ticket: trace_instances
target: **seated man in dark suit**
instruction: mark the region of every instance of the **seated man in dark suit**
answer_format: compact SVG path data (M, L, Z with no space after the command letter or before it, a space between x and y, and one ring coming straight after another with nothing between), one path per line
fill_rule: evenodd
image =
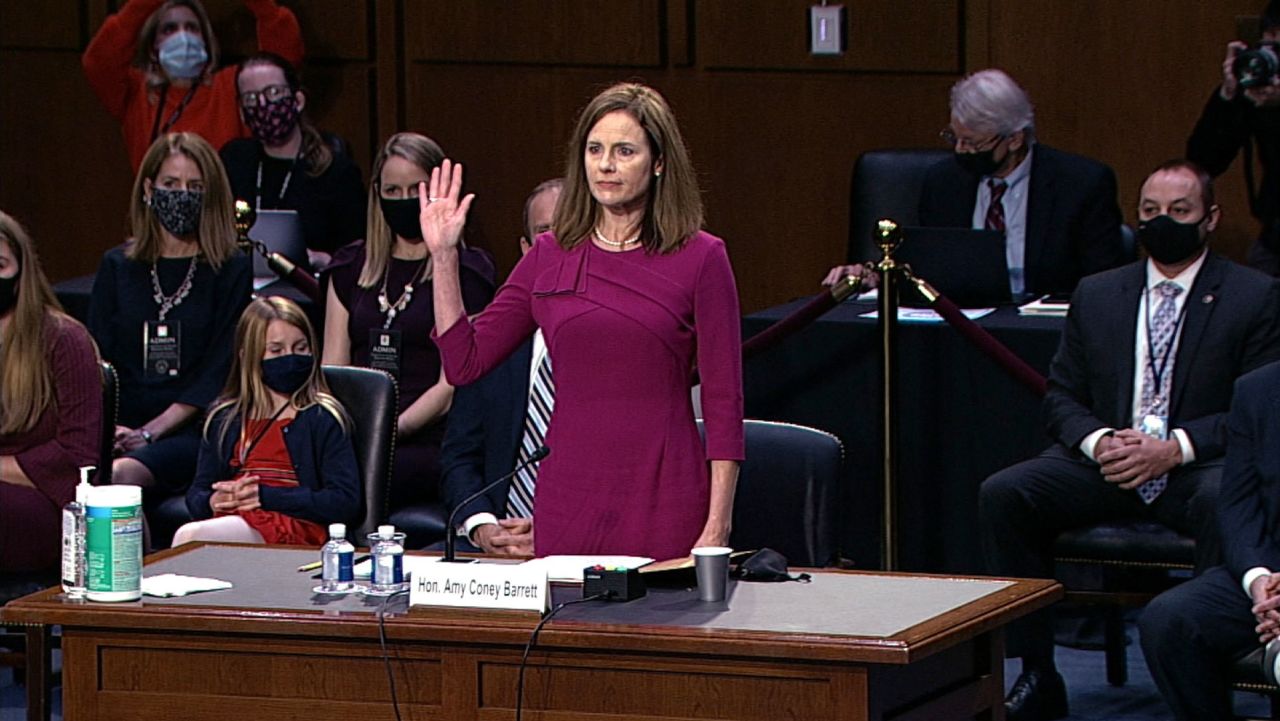
M528 456L521 447L540 444L541 436L527 426L538 423L530 409L531 372L547 354L540 330L532 339L520 347L511 357L476 383L456 388L441 452L443 494L447 508L451 509L484 486L509 473ZM458 550L503 555L533 555L532 503L537 464L519 472L510 482L501 484L458 511L458 518L464 519L459 529ZM527 252L536 236L549 230L562 183L558 178L539 184L526 200L524 211L525 234L520 240L522 252Z
M919 203L919 223L925 226L1004 230L1011 289L1015 298L1052 293L1070 293L1083 276L1118 266L1125 261L1114 173L1109 167L1088 158L1060 151L1036 142L1033 107L1024 90L1005 73L995 69L978 72L959 81L951 90L951 121L941 135L954 150L954 159L941 161L930 168L924 180ZM859 264L833 267L822 283L830 286L845 275L861 273Z
M1230 686L1226 674L1230 663L1277 637L1280 627L1280 590L1280 566L1280 364L1271 363L1238 379L1227 424L1227 453L1222 477L1218 512L1225 562L1155 598L1144 610L1140 620L1142 646L1149 669L1178 719L1202 721L1234 718L1230 701Z
M1082 279L1075 293L1059 349L1052 363L1043 409L1049 433L1057 442L1039 456L999 472L983 482L978 500L987 570L1001 576L1051 577L1051 543L1060 532L1076 527L1129 518L1155 520L1197 538L1197 568L1208 568L1218 555L1214 508L1226 440L1225 421L1232 384L1240 375L1280 356L1280 285L1261 273L1239 266L1207 249L1207 238L1220 220L1209 176L1195 164L1175 160L1156 169L1143 184L1140 195L1138 237L1150 258ZM1021 656L1024 667L1006 702L1010 719L1054 719L1067 714L1066 690L1055 668L1051 621L1043 611L1012 626L1008 635L1010 656Z

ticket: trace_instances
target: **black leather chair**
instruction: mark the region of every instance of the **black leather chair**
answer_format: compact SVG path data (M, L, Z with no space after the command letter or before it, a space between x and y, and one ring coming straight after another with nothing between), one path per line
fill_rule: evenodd
M1280 687L1272 680L1266 677L1263 671L1262 664L1264 653L1264 648L1261 647L1234 662L1229 672L1232 683L1233 690L1237 691L1263 694L1269 697L1271 705L1269 719L1280 719Z
M1055 563L1069 575L1081 575L1081 581L1067 581L1066 600L1083 605L1100 606L1104 611L1104 645L1107 681L1119 687L1127 681L1126 642L1124 609L1143 606L1156 595L1190 576L1194 569L1194 541L1158 523L1136 521L1102 524L1076 529L1060 534L1055 541L1053 551ZM1071 573L1070 566L1077 566L1076 573Z
M741 466L735 499L730 545L739 550L771 548L785 555L791 565L813 567L827 566L836 556L835 525L836 502L844 450L839 439L827 432L799 425L747 419L744 423L746 458ZM700 432L704 429L700 419L698 425Z
M883 149L864 152L857 160L853 170L851 189L848 261L853 262L880 258L880 253L871 240L877 219L888 217L905 226L919 224L918 211L920 193L927 169L934 164L951 156L951 151L944 149Z
M332 393L344 405L353 424L351 435L361 479L363 502L358 524L349 530L349 538L357 545L364 545L364 539L388 518L387 487L391 468L396 430L397 386L393 378L385 372L366 368L325 365L322 370ZM168 546L176 529L191 519L182 495L162 500L149 515L153 547L160 548Z
M361 520L350 537L356 545L363 545L367 534L376 532L378 525L387 522L388 514L387 501L388 485L392 467L396 430L398 399L398 387L394 379L386 372L372 369L340 366L323 366L323 372L333 394L345 407L355 426L352 435L363 491L363 506Z
M390 512L389 521L397 530L406 533L406 547L412 549L426 548L445 539L445 526L449 511L440 499L424 502L407 504L392 508Z

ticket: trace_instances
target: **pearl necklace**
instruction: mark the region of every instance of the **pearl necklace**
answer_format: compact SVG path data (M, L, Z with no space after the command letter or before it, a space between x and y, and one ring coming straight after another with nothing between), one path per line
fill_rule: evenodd
M639 233L628 239L620 241L614 241L607 238L600 232L598 228L594 228L593 233L595 238L608 246L620 248L639 242Z

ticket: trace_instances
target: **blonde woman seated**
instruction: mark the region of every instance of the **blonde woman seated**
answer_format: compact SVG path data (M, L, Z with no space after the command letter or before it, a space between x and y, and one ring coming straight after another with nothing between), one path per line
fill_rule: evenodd
M238 323L232 371L222 395L205 423L196 476L185 499L195 521L182 526L175 535L174 546L197 540L321 546L325 541L327 523L352 521L359 514L360 498L356 461L344 409L329 393L314 352L314 331L303 310L285 298L271 297L252 301Z

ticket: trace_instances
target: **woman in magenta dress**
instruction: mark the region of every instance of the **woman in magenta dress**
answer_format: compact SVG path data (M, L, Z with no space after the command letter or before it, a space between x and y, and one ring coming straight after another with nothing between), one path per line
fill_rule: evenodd
M499 363L539 327L545 333L556 391L555 408L545 440L551 452L539 469L534 502L534 549L537 556L571 553L637 554L657 558L683 557L695 546L727 545L739 462L743 457L740 321L736 287L723 241L702 231L702 207L694 171L670 108L656 91L638 84L620 84L602 92L582 111L569 146L565 183L551 233L540 236L487 309L470 322L465 318L458 281L458 240L473 196L460 197L462 169L447 160L432 175L429 193L421 193L423 234L436 264L434 291L437 337L447 378L456 385L471 382ZM694 366L701 375L706 443L698 437L690 396Z

